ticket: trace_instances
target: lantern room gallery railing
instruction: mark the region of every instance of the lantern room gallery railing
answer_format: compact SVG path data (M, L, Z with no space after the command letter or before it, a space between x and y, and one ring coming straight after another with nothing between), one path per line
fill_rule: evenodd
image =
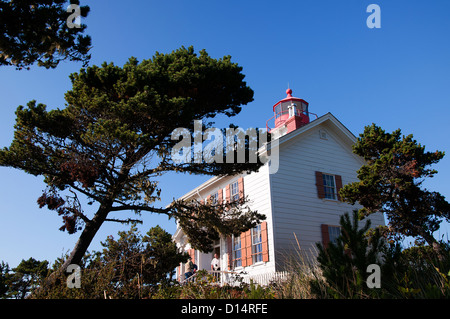
M270 118L266 121L266 128L269 133L273 128L274 128L279 126L285 123L289 117L289 114L290 110L285 110L275 114ZM309 122L314 120L318 118L318 115L314 113L310 112L307 113L298 109L295 109L295 111L294 115L300 117L309 118ZM270 125L272 120L274 123L274 126ZM315 118L311 119L311 114Z

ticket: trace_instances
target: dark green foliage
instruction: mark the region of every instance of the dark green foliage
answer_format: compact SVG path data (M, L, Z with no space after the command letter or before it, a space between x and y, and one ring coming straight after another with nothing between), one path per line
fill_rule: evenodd
M235 285L231 286L227 285L221 286L217 284L217 278L212 274L207 273L204 269L197 272L197 277L195 282L191 282L181 285L161 286L155 293L151 295L151 298L156 299L274 299L275 296L273 288L269 286L265 287L260 286L252 282L249 284L244 283L241 281L239 285Z
M189 242L194 248L204 252L209 252L213 251L213 242L220 239L220 234L234 235L238 236L243 232L258 225L258 223L267 217L249 209L251 208L247 204L248 198L240 198L239 200L229 203L218 203L214 205L211 203L203 203L195 201L191 203L177 202L173 204L179 212L177 217L181 228L188 238ZM193 204L195 211L193 214L190 208ZM241 213L244 211L251 212L246 214Z
M2 32L0 36L0 65L14 65L17 69L28 68L35 63L46 68L55 68L61 60L80 61L87 65L92 55L88 54L91 44L90 36L82 34L87 26L82 24L80 28L69 28L66 21L72 13L66 11L69 4L66 0L49 0L31 1L27 0L15 1L0 0L0 28ZM80 17L86 17L89 11L89 6L80 6ZM78 0L71 0L70 4L80 5Z
M359 226L358 212L354 211L351 218L347 213L340 217L341 235L337 238L336 243L330 242L326 248L320 243L317 244L318 252L317 260L329 287L326 293L337 298L350 298L359 297L365 294L369 295L373 290L368 289L366 284L367 276L367 267L371 264L381 264L381 253L384 252L386 247L380 232L376 229L371 237L366 236L366 232L370 229L370 220L366 221L363 227ZM318 285L315 286L316 293L324 293L318 291Z
M11 269L9 267L8 263L5 263L3 260L0 265L0 298L2 299L7 297L10 273Z
M450 296L449 276L450 258L448 243L438 242L433 236L443 219L450 220L450 205L440 193L428 191L422 187L423 180L437 173L431 166L443 158L444 152L428 152L411 136L402 136L401 131L397 130L390 134L374 124L366 127L353 148L354 153L364 158L366 162L358 171L358 181L344 186L340 192L341 198L352 204L357 202L363 206L353 217L352 226L347 215L341 218L342 233L336 244L332 244L326 249L320 245L318 261L326 281L326 288L320 285L318 280L313 281L313 287L320 296L368 298L441 298ZM380 227L365 233L369 228L369 224L358 231L356 227L358 216L362 218L377 212L386 214L389 223L388 227ZM381 267L381 289L368 289L365 281L367 277L366 268L371 262ZM399 241L406 236L414 236L419 246L402 251ZM424 246L425 241L429 246Z
M176 245L172 240L171 235L158 226L151 228L144 237L139 234L134 226L127 232L119 232L119 239L115 240L111 235L103 244L104 248L101 259L104 265L115 264L115 273L116 283L123 287L126 282L132 281L139 272L139 278L145 285L155 285L171 278L174 273L174 269L182 262L186 262L188 255L184 254L178 252Z
M347 213L341 216L340 224L342 228L341 235L335 243L330 243L326 248L321 244L317 244L319 253L317 259L322 273L310 282L312 294L320 298L450 298L450 245L441 243L441 253L437 253L431 246L420 246L402 250L400 244L387 241L380 228L369 229L371 223L367 220L363 227L358 227L358 215L355 210L352 220ZM380 288L369 288L366 281L371 272L367 272L367 268L371 263L380 266ZM322 282L321 275L326 282Z
M46 68L55 68L61 60L80 61L86 65L90 58L89 52L91 44L90 36L82 34L87 26L82 24L80 28L69 28L66 21L72 13L66 11L69 4L66 0L42 0L36 1L24 0L18 1L0 0L0 28L2 32L0 36L0 65L14 65L17 69L28 68L35 63ZM80 17L86 17L89 11L89 6L80 6ZM71 0L70 4L80 5L78 0Z
M0 298L24 299L30 295L39 285L48 273L48 261L39 261L32 258L27 259L29 260L22 260L18 266L9 270L9 266L3 262L0 267Z
M358 182L351 183L343 187L340 192L341 198L350 203L359 202L363 207L360 211L361 215L367 216L376 212L386 213L389 223L389 231L391 236L413 236L425 241L430 245L434 245L438 250L438 246L432 234L438 229L442 220L450 221L450 205L440 193L428 191L422 187L423 181L437 173L437 171L429 167L443 158L445 152L426 152L425 147L420 145L411 135L402 137L400 129L389 134L374 124L366 127L353 148L354 153L364 158L366 162L358 171Z
M110 235L103 244L104 248L100 256L98 268L112 269L109 285L107 291L108 295L123 298L139 298L149 293L151 287L156 287L158 284L165 285L169 283L174 273L174 269L182 262L186 262L188 257L187 253L179 253L175 244L172 240L171 235L158 226L151 228L144 237L139 233L134 225L133 225L128 232L119 232L119 238L116 240Z
M175 268L182 262L186 262L188 254L178 252L176 245L172 240L171 235L158 226L151 228L143 237L133 224L129 231L118 232L119 238L115 239L109 235L103 244L104 250L85 255L81 263L81 288L67 288L67 275L57 272L64 260L57 261L53 266L54 272L38 291L31 297L35 298L88 298L92 299L107 298L117 298L134 299L147 297L160 287L169 285Z
M159 213L178 218L188 217L197 220L200 228L217 211L213 207L199 219L195 217L196 206L191 203L175 203L167 208L155 207L154 202L160 199L161 190L158 186L158 178L165 172L184 172L192 174L231 175L246 171L256 171L262 164L248 162L235 164L199 162L177 163L171 157L171 149L179 142L171 139L171 132L178 127L193 130L193 120L202 119L205 127L211 127L210 119L218 114L233 116L240 112L242 106L253 100L253 92L243 80L242 67L232 62L229 55L219 59L213 59L203 50L197 55L192 47L182 48L167 54L157 53L150 59L139 62L132 57L123 67L105 63L100 66L92 66L70 75L73 87L64 95L68 105L63 109L47 110L46 106L31 100L26 107L18 106L14 137L10 147L0 151L0 165L17 168L34 175L43 175L47 188L38 200L39 207L45 206L63 218L63 224L60 229L73 233L82 230L77 244L63 267L71 263L79 264L92 239L104 221L128 222L136 220L108 219L109 212L126 211ZM260 215L249 211L234 215L246 226L252 225L250 220L258 222ZM86 197L90 204L97 203L97 211L90 215L81 204L78 196ZM228 230L229 218L223 213L215 230Z

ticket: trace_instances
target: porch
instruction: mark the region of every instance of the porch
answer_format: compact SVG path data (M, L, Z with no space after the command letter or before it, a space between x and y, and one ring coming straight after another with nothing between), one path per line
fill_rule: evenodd
M243 272L229 271L222 271L202 270L197 272L188 278L181 281L180 280L180 284L186 284L192 282L196 282L200 280L210 281L212 284L216 284L222 286L226 285L233 286L238 286L242 283L248 284L253 283L262 286L266 286L272 283L285 281L288 278L289 274L288 272L271 272L251 275L247 273Z

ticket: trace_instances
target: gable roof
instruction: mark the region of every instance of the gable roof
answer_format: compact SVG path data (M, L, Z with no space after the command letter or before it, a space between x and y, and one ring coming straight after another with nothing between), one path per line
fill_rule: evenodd
M308 132L321 125L325 125L341 138L341 141L350 148L357 140L356 136L341 123L332 113L328 112L328 113L293 131L278 138L276 143L270 142L261 147L258 151L260 155L265 153L273 147L278 147L282 144L304 136ZM195 195L199 195L199 192L208 187L225 178L230 176L214 176L182 196L178 199L186 199Z
M353 145L357 140L356 136L341 123L332 113L328 112L328 113L293 131L282 136L278 140L278 144L281 144L296 138L305 134L305 133L322 124L326 124L333 129L334 132L338 134L346 145ZM268 143L267 147L268 151L271 147L270 143Z

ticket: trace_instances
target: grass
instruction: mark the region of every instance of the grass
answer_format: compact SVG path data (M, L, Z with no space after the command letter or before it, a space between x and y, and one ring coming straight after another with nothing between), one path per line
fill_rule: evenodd
M258 285L253 282L244 283L242 279L235 286L228 285L220 286L214 276L205 271L199 271L196 281L187 283L182 285L176 282L155 286L140 286L136 283L131 282L125 287L111 287L106 280L111 277L106 268L94 273L83 272L82 289L67 289L65 278L61 278L49 291L43 291L33 297L37 298L114 298L171 299L342 299L346 298L359 299L411 299L450 298L450 247L449 243L443 244L445 255L441 258L437 258L430 247L426 246L409 248L384 257L385 264L381 266L381 288L368 288L366 282L367 275L351 265L341 272L343 276L339 276L332 277L340 282L334 282L325 276L321 265L316 258L310 256L317 256L317 251L303 251L297 241L297 247L289 254L284 254L284 270L288 275L265 286Z

